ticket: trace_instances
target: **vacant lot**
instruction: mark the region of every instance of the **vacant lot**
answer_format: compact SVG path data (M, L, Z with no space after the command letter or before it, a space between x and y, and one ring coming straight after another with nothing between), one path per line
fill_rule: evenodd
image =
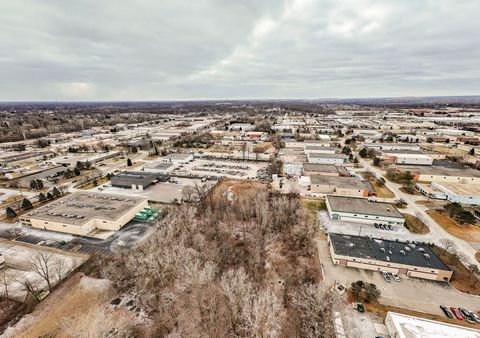
M405 227L412 233L420 234L424 234L429 233L429 229L421 220L414 216L409 214L403 213L402 215L404 216L405 220Z
M113 307L109 305L116 293L108 281L96 279L76 274L62 286L36 307L34 311L4 333L3 337L8 338L57 337L100 337L127 336L127 333L138 319L138 315L134 312L122 307Z
M456 221L450 217L447 213L436 210L428 210L427 213L430 217L446 230L447 232L456 237L467 241L476 242L480 242L480 228L474 225L468 224L461 224Z

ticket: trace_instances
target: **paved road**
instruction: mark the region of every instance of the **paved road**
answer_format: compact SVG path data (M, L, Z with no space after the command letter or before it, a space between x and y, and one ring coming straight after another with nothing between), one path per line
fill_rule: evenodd
M441 239L449 239L454 241L457 247L457 249L465 255L468 261L477 263L475 257L476 249L468 242L451 235L447 232L425 212L429 209L423 205L414 203L421 198L418 196L407 194L400 191L401 185L391 182L384 177L383 173L380 169L375 167L357 155L359 161L366 169L374 174L378 178L384 178L386 187L390 189L395 195L397 199L401 198L407 202L408 206L405 211L418 217L429 227L430 231L429 233L425 235L425 241L429 241L441 246Z

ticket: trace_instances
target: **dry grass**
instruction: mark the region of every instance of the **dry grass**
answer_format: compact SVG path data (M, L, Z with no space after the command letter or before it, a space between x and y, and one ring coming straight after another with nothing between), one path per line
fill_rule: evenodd
M476 260L479 262L480 262L480 251L477 251L475 255Z
M133 322L132 314L123 309L115 310L106 308L115 293L109 282L95 279L76 274L61 287L36 307L32 314L25 317L12 328L5 333L4 337L28 338L37 337L87 337L102 336L116 327L120 332L125 333L125 328Z
M458 261L453 254L438 247L434 247L434 251L447 266L453 271L453 275L450 284L458 290L467 293L471 294L480 295L480 281L474 286L474 277L466 267L462 263Z
M97 186L103 185L104 184L108 182L110 180L106 177L102 177L96 180L98 184L96 185L93 184L93 181L91 181L76 187L76 188L84 190L89 190Z
M390 190L383 184L379 184L375 176L369 174L366 172L360 172L361 175L374 187L377 197L382 198L395 198L395 194Z
M415 195L419 196L423 195L423 194L415 190L410 191L406 188L404 187L402 187L398 189L404 193L411 195Z
M402 215L404 216L405 220L405 226L411 233L420 234L424 234L429 233L429 229L421 220L414 216L409 214L403 213Z
M470 224L460 224L455 220L451 218L448 214L437 210L428 210L427 213L430 217L449 233L454 236L461 239L472 242L480 242L480 228Z

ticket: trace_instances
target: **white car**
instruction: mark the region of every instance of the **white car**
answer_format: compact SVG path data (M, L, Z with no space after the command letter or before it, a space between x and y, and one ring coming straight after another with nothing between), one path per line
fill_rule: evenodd
M400 282L400 277L397 275L399 274L393 273L391 274L393 278L396 282Z

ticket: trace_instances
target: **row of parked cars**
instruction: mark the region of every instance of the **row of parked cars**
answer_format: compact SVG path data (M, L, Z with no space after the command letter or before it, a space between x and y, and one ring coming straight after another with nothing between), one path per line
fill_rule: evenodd
M374 223L375 228L385 230L393 230L392 226L389 224L382 224Z
M400 278L397 273L392 273L384 271L381 271L382 275L385 280L385 281L390 282L393 280L397 282L400 282Z
M480 317L475 313L467 310L462 307L458 307L458 308L452 306L448 308L447 306L443 305L440 306L440 307L446 316L451 319L465 320L470 323L480 323Z

